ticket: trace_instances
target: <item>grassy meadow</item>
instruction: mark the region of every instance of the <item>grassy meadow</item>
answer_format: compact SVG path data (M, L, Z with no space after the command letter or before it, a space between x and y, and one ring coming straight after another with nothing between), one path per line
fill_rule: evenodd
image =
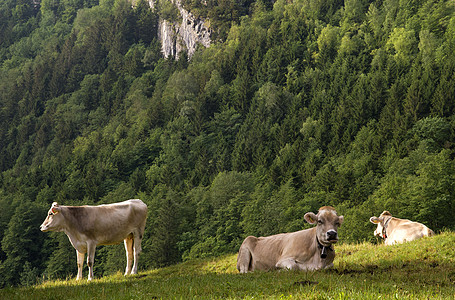
M395 246L374 245L369 243L336 245L337 256L334 269L312 272L276 271L239 274L236 269L236 254L211 259L195 260L164 268L147 271L134 276L124 277L121 273L97 279L91 282L70 280L49 281L37 286L18 288L7 288L0 291L0 299L455 299L455 233L446 232L433 237Z

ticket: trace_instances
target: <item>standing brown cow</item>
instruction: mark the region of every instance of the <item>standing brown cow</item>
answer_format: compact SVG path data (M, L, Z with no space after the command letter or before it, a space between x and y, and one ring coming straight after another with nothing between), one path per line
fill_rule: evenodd
M51 207L46 218L40 228L42 232L52 231L65 232L77 253L78 280L82 278L82 269L85 253L87 253L87 264L89 269L88 280L93 280L93 268L96 246L103 245L117 244L123 241L126 249L127 263L125 275L131 274L137 274L138 256L141 251L141 242L144 232L147 214L147 206L139 198L118 203L95 206L61 206L54 202ZM134 263L132 268L133 257L134 255Z

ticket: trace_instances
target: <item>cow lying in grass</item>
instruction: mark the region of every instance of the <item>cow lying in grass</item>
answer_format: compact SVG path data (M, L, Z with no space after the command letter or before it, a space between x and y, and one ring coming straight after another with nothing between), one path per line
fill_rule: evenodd
M291 233L285 233L259 238L252 236L247 237L242 244L239 250L237 261L237 269L242 273L257 270L284 269L307 270L314 270L332 267L335 254L332 244L338 242L338 235L337 230L344 220L343 216L338 216L334 208L329 206L320 207L318 214L310 212L306 213L304 217L308 223L317 225L316 227Z
M411 241L426 236L430 236L435 235L433 231L423 224L405 219L401 219L393 217L390 212L385 211L378 217L374 216L370 218L370 222L377 225L374 235L384 238L385 242L385 245L389 245Z

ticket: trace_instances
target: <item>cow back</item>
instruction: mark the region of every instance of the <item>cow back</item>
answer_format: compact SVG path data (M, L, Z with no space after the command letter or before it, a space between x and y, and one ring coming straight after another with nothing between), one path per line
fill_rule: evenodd
M70 206L62 207L62 214L64 214L68 226L71 227L71 231L76 232L87 239L96 240L98 245L118 243L134 232L138 232L142 235L144 230L147 211L146 205L141 200L129 200L124 202L95 206Z

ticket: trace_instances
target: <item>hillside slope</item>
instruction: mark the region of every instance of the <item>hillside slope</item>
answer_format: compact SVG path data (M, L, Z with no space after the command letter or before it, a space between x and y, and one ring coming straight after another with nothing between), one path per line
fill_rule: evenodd
M144 236L141 268L152 269L184 261L236 252L245 237L294 231L310 227L303 219L304 214L329 204L346 217L340 232L345 242L372 241L370 217L388 209L394 216L420 222L437 232L446 229L455 230L455 60L455 2L451 0L287 0L265 1L241 0L182 0L182 5L218 34L208 48L200 47L189 60L183 53L178 60L162 58L158 32L160 18L178 19L170 0L163 0L152 10L148 1L110 0L5 0L0 4L0 288L28 284L30 278L63 279L74 273L74 250L64 233L41 233L39 227L54 200L65 206L110 203L139 197L150 207ZM95 275L112 275L125 267L122 245L97 249Z
M395 246L374 245L367 243L353 245L345 244L336 247L337 255L334 269L314 272L273 271L239 274L235 267L237 255L229 255L214 259L194 260L168 267L140 273L136 276L126 278L119 274L95 280L89 284L84 280L78 283L74 280L47 282L37 286L25 288L11 288L0 290L0 299L23 299L24 294L33 299L175 299L253 299L422 299L446 299L455 297L455 233L444 233L433 237Z

